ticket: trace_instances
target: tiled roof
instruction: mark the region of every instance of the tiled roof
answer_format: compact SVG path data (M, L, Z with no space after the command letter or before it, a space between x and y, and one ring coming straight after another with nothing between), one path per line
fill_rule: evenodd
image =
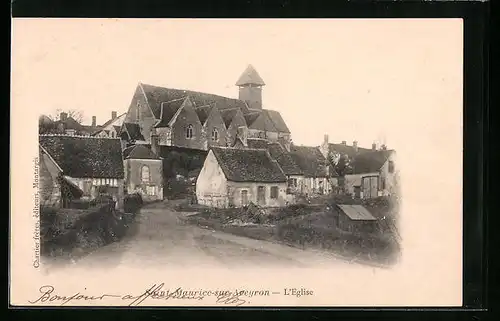
M244 117L247 124L247 127L250 127L257 119L260 115L260 112L251 112L253 113L248 113L244 114Z
M163 110L163 117L162 114L162 105L169 104L174 101L182 101L188 96L193 103L195 108L199 107L208 106L216 107L220 110L226 126L229 126L238 108L244 113L248 127L253 126L257 129L268 131L278 131L288 133L290 132L279 112L271 110L249 109L246 103L242 100L211 94L187 90L175 89L160 87L141 83L140 85L143 89L150 107L155 117L161 120L160 124L155 126L160 127L167 126L179 106L173 105L168 108ZM262 113L264 116L260 117ZM199 120L204 123L202 119Z
M142 145L136 145L130 146L124 149L123 151L123 155L124 159L159 159L159 157L154 154L150 149L150 148L145 146L145 145L140 144Z
M252 65L248 65L247 67L240 77L236 83L237 86L240 86L248 84L258 85L262 86L266 84L264 82L258 73Z
M388 159L393 151L394 150L379 150L366 152L360 154L355 157L352 163L352 170L353 174L360 174L378 172Z
M143 89L151 109L156 118L159 119L161 110L161 103L183 98L189 96L195 107L210 105L217 107L218 109L237 108L245 108L246 106L245 102L241 100L217 95L193 91L187 90L166 88L147 84L141 84L140 85Z
M291 154L292 158L302 171L305 176L312 177L325 177L327 173L326 168L326 160L321 152L318 147L300 146L291 146Z
M247 140L247 144L248 148L259 149L267 149L268 141L264 139L252 138L248 138Z
M69 116L63 121L64 120L59 120L55 122L55 126L59 126L59 124L63 124L64 125L64 129L72 129L76 131L87 131L87 129L86 127L92 127L90 126L84 126L82 125L72 117L70 116Z
M372 151L371 149L364 148L358 147L357 149L353 146L341 144L334 144L330 143L329 145L328 143L329 151L330 152L335 152L340 154L347 155L350 159L354 158L357 154L365 152Z
M195 110L202 125L204 125L210 114L212 107L213 106L207 105L206 106L196 107Z
M290 132L280 113L276 111L272 110L265 109L264 112L266 112L273 123L276 129L280 132L286 133L290 133Z
M211 149L214 154L226 177L229 181L242 182L286 182L286 177L276 161L271 158L267 150L255 149L240 149L230 148L214 147Z
M364 207L360 205L346 205L342 204L341 206L339 203L338 207L352 220L359 221L376 221L376 218Z
M299 166L295 162L291 154L284 149L281 144L277 143L271 143L266 146L272 158L276 160L286 175L301 175L304 173Z
M225 124L225 125L227 129L230 125L235 115L237 114L238 110L237 108L231 108L233 109L229 109L221 110L221 115Z
M145 139L140 130L139 124L135 123L124 123L123 126L122 131L125 130L128 134L130 139L133 140L139 140L144 141Z
M120 115L115 118L110 119L101 126L102 127L104 128L105 127L111 124L116 121L119 121L121 118L126 116L126 113L124 113Z
M266 112L260 111L262 112L257 112L249 113L244 116L247 123L247 127L250 129L255 129L263 131L272 132L276 132L280 131L278 130L269 116L270 115Z
M39 135L39 143L50 155L63 171L64 174L76 178L123 178L124 174L121 144L119 139L102 138L75 136L53 135Z
M181 99L177 99L170 101L161 103L160 121L159 123L154 126L156 127L167 127L174 116L181 107L184 102L186 98L179 98Z

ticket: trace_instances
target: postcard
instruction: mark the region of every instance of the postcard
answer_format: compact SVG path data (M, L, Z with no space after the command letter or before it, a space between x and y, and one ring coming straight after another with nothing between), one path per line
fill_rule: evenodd
M462 306L462 199L463 21L459 19L17 19L13 20L12 51L10 266L10 303L15 306L63 306L302 307Z

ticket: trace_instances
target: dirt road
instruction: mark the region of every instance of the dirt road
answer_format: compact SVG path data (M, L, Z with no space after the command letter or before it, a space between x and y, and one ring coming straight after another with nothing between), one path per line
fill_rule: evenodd
M147 266L151 267L157 265L163 268L170 266L204 266L228 268L247 267L251 266L260 267L286 266L291 267L305 267L312 266L317 267L322 264L328 264L345 265L350 263L335 258L324 253L302 250L264 241L251 239L209 229L205 229L185 223L181 217L189 213L177 212L167 208L162 208L155 205L150 205L142 208L126 237L120 241L101 248L73 263L80 267L97 267L102 268L123 265L128 267Z

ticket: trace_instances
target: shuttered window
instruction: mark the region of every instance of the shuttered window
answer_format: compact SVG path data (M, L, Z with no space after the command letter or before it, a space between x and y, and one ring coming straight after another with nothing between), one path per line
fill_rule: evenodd
M273 199L277 199L278 197L279 192L279 188L276 186L272 186L270 192L270 198Z

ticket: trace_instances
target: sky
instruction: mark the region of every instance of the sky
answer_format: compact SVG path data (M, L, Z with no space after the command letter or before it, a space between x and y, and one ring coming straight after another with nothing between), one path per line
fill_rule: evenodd
M435 117L445 121L451 111L455 117L461 116L462 74L461 55L462 37L460 20L406 20L398 19L376 20L330 20L273 20L257 19L245 20L175 19L169 20L110 19L13 19L13 100L24 106L30 106L37 113L54 114L56 109L78 109L83 111L85 124L95 115L100 125L109 119L112 111L126 112L138 82L174 88L195 90L237 98L238 92L235 82L248 64L252 64L266 83L263 92L263 107L279 111L291 130L295 144L320 145L326 133L330 142L357 141L360 146L370 147L373 142L383 143L393 148L408 145L404 138L419 132ZM437 132L443 128L440 122L438 127L429 130Z

